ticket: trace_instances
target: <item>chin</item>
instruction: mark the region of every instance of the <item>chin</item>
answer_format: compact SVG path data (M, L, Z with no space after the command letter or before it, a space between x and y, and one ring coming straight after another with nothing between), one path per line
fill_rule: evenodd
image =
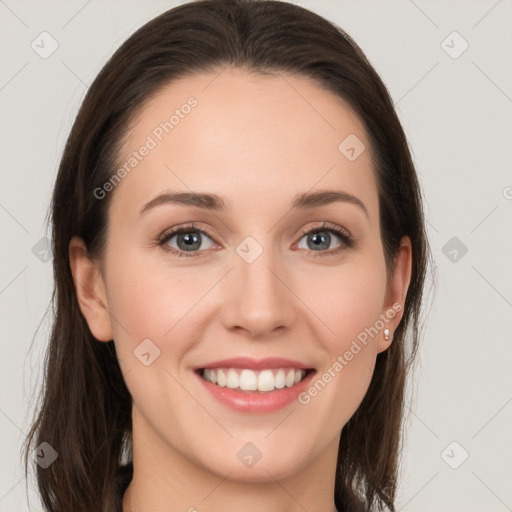
M285 446L289 449L280 450L269 443L259 442L254 443L248 442L234 443L236 447L226 447L224 454L214 453L206 460L200 460L201 465L209 472L217 475L221 478L227 478L232 481L251 483L266 482L285 479L300 471L302 467L306 465L306 461L298 456L297 444ZM260 450L255 446L260 445Z

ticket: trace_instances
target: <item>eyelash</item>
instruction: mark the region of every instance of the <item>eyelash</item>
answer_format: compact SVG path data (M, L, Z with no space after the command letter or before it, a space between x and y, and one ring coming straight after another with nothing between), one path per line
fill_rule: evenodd
M334 255L343 250L352 248L355 241L346 230L330 223L324 221L320 226L310 229L301 230L300 239L306 235L324 231L336 234L342 242L338 248L327 251L315 251L309 250L313 257L318 257ZM157 243L165 251L180 257L197 257L201 251L191 251L189 252L177 250L166 244L173 236L183 233L194 232L198 232L207 236L211 239L214 239L207 231L200 229L193 223L189 223L172 230L165 232L158 237Z

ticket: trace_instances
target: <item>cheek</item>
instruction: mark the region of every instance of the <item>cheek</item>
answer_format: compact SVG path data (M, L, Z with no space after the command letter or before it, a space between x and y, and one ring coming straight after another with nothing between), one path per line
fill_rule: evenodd
M374 326L382 311L386 290L386 276L384 263L376 259L368 260L361 259L356 263L327 268L311 270L300 278L299 296L306 298L309 309L323 322L325 335L323 338L328 345L331 352L341 350L361 333Z
M333 422L331 426L333 430L348 420L358 407L368 388L373 373L377 352L377 338L381 335L382 323L380 319L386 291L386 273L384 260L371 256L367 258L359 258L356 263L321 269L303 277L301 296L307 297L307 303L311 311L322 321L319 325L317 335L327 356L324 364L304 397L304 402L316 401L316 396L322 395L322 399L318 400L315 407L324 408L325 415L331 417ZM336 413L329 415L329 408ZM318 283L313 288L310 283Z
M360 405L368 389L373 374L377 353L377 338L381 335L379 317L381 313L385 294L385 274L362 266L357 268L333 270L329 278L325 280L324 293L310 293L308 304L329 328L322 326L318 329L319 348L324 351L326 357L310 386L299 399L300 403L311 410L313 415L326 418L322 423L322 429L334 436L352 416Z
M164 369L176 376L182 369L178 368L186 355L203 337L205 325L214 319L206 297L219 280L219 270L196 267L179 268L175 263L172 267L164 258L151 258L142 251L131 251L126 246L124 251L117 248L111 252L125 255L116 262L112 259L107 275L107 284L112 317L112 326L118 360L124 374L128 376L127 384L135 400L138 395L138 385L142 386L139 397L144 400L144 394L152 389L151 397L157 398L164 388L175 398L181 396L180 388ZM149 354L149 365L145 366L143 354Z
M129 331L134 338L150 338L161 339L179 322L190 312L209 286L207 277L203 280L196 277L191 281L187 274L177 269L173 270L160 263L155 265L151 264L141 255L134 253L133 255L127 254L119 264L111 265L109 273L108 285L110 289L109 302L112 314L116 315L126 329L121 329L119 325L113 325L115 331L122 336L124 331Z
M169 404L179 404L187 400L187 396L173 377L178 377L176 365L197 338L192 331L202 310L197 305L201 298L212 286L214 281L206 276L202 279L192 278L192 274L169 268L158 263L148 263L148 258L139 253L126 250L122 259L109 265L107 283L116 351L126 383L135 402L144 413L145 419L150 419L155 411L162 411L162 400ZM162 424L171 424L171 419L162 417ZM115 249L116 253L123 254L121 250Z

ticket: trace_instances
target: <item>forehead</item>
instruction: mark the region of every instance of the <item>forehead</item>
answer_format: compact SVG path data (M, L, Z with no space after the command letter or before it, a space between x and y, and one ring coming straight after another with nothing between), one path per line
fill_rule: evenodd
M229 205L250 208L276 199L283 202L299 193L316 188L338 188L358 196L367 203L375 202L377 194L367 135L359 119L342 99L302 76L283 74L266 76L235 69L227 69L216 73L190 75L166 86L147 101L133 122L117 163L128 171L116 190L112 205L129 202L131 206L138 206L165 189L210 192L227 198ZM366 147L356 159L347 158L347 145L355 147L357 152ZM135 162L134 151L139 153ZM141 151L144 146L151 149Z

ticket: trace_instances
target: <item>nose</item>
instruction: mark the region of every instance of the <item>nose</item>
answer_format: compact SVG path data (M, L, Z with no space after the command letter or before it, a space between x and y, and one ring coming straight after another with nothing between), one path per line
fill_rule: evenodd
M233 269L223 284L223 295L222 320L227 330L243 332L255 338L260 338L275 335L282 335L293 323L296 317L295 298L288 282L290 277L284 266L273 257L271 250L265 250L254 262L248 263L236 255Z

